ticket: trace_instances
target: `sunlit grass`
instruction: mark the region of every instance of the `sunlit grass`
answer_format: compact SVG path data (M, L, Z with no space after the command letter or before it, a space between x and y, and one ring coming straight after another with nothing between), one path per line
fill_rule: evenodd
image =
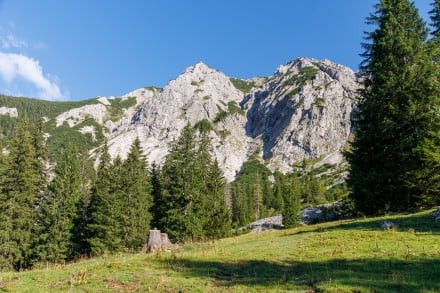
M440 288L440 225L433 222L432 211L411 215L400 215L385 217L397 224L393 230L380 229L380 223L384 218L375 218L353 221L343 221L303 227L280 231L245 235L205 243L185 244L177 251L146 255L117 255L100 257L68 265L44 268L27 272L0 274L0 288L5 291L18 292L169 292L281 292L285 291L336 292L438 292Z

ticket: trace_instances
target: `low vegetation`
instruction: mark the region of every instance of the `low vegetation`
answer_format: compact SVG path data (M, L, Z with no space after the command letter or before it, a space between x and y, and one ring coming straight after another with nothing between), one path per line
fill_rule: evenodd
M299 87L301 87L308 81L315 79L316 74L318 73L318 69L312 66L308 66L300 69L298 74L292 75L289 79L284 82L285 85L295 85Z
M440 288L438 280L440 255L439 246L440 225L432 222L432 210L412 215L399 215L352 221L343 221L295 228L282 231L243 235L207 243L186 244L176 251L153 254L131 254L106 255L77 263L40 268L25 272L0 274L0 288L5 291L20 292L84 292L269 292L438 292ZM380 228L380 222L386 219L393 221L397 227L388 231Z
M118 99L110 99L111 106L106 108L109 114L109 115L108 119L112 121L116 121L122 118L124 110L134 106L136 105L136 97L129 97L125 99L116 98Z
M231 83L233 84L235 88L246 94L250 92L252 88L256 86L256 83L254 82L241 79L234 78L230 78Z
M231 115L238 114L243 116L245 115L245 111L244 110L240 108L236 101L231 101L226 104L227 110L225 110L221 107L218 104L217 107L219 111L214 118L213 122L216 123L223 122L227 117Z

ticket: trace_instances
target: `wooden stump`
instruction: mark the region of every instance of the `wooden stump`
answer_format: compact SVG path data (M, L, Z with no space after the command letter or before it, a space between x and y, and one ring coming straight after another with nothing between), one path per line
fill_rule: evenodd
M162 249L162 245L161 232L155 228L155 229L149 231L149 235L148 239L146 252L149 253L154 252L158 252Z
M173 245L170 241L167 233L161 233L161 239L162 249L166 249L174 247L173 246Z

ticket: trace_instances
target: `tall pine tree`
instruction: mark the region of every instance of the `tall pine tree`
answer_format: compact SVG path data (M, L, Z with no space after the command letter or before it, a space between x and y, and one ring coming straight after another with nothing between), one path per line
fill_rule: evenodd
M132 145L126 161L122 164L122 175L121 196L123 215L122 222L124 246L130 249L137 249L142 247L146 241L150 227L151 215L149 210L152 204L150 179L148 175L148 170L146 160L143 154L139 139L137 138Z
M198 216L201 209L200 186L196 164L196 149L195 132L189 123L183 129L180 137L172 146L170 152L167 156L162 169L162 194L165 212L163 216L159 221L159 228L167 233L171 239L176 241L193 240L199 239L203 237L203 223Z
M90 203L88 210L90 217L88 225L88 242L92 255L99 255L108 252L114 252L120 250L123 244L121 220L122 212L121 206L122 204L118 197L119 193L115 191L115 184L118 184L118 180L114 180L115 173L111 162L107 144L104 145L97 172L97 177L91 192Z
M60 161L55 168L55 177L48 187L48 190L40 205L38 213L38 218L35 230L35 241L33 254L35 261L55 262L63 262L72 258L74 254L74 245L72 237L72 232L74 225L74 221L77 216L78 212L77 208L81 199L81 185L80 162L78 157L78 153L75 147L68 147L64 152Z
M9 153L5 159L5 165L2 169L1 179L0 204L0 269L5 270L14 268L18 270L23 268L29 265L29 259L31 251L31 238L36 216L36 206L40 185L40 169L38 169L39 164L36 158L36 152L33 143L33 138L29 129L28 120L24 119L19 122L15 137L12 140L8 148Z
M150 176L152 200L152 205L150 208L150 212L152 216L151 227L156 228L160 227L160 219L164 218L165 212L165 203L162 194L161 171L155 162L153 162L151 168L150 172Z
M368 19L368 23L377 26L376 30L367 34L366 39L371 43L364 44L365 52L362 56L365 58L361 66L361 73L365 81L358 112L355 118L355 138L352 144L352 150L347 156L351 169L348 182L352 188L352 195L358 209L368 214L380 213L390 210L405 210L414 206L417 200L420 186L412 186L412 172L418 169L424 162L414 153L426 131L424 123L419 114L424 109L420 107L427 98L426 91L426 83L427 77L423 63L427 61L424 44L427 36L427 30L414 5L407 0L382 0L375 6L376 10Z

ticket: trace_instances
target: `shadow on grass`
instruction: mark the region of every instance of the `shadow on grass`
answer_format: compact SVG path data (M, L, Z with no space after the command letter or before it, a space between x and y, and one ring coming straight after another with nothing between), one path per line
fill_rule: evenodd
M411 261L366 259L358 260L351 260L337 259L329 261L317 262L309 261L299 262L277 263L259 260L252 261L222 262L185 259L172 259L167 261L163 260L165 266L188 278L195 277L210 278L215 285L221 287L229 287L237 285L241 285L263 289L311 290L315 292L322 292L332 288L336 290L342 286L348 286L351 292L365 291L374 292L425 292L429 290L437 292L440 288L440 260L436 259Z
M363 220L356 219L351 221L345 221L341 223L331 222L331 226L316 225L315 229L310 229L303 231L296 231L286 235L286 236L290 235L314 232L323 232L339 230L349 230L372 231L384 231L380 224L385 220L391 220L396 226L396 231L408 231L412 229L416 232L428 233L435 235L440 235L440 223L435 223L433 219L432 212L426 212L418 214L399 215L393 216L367 219Z

